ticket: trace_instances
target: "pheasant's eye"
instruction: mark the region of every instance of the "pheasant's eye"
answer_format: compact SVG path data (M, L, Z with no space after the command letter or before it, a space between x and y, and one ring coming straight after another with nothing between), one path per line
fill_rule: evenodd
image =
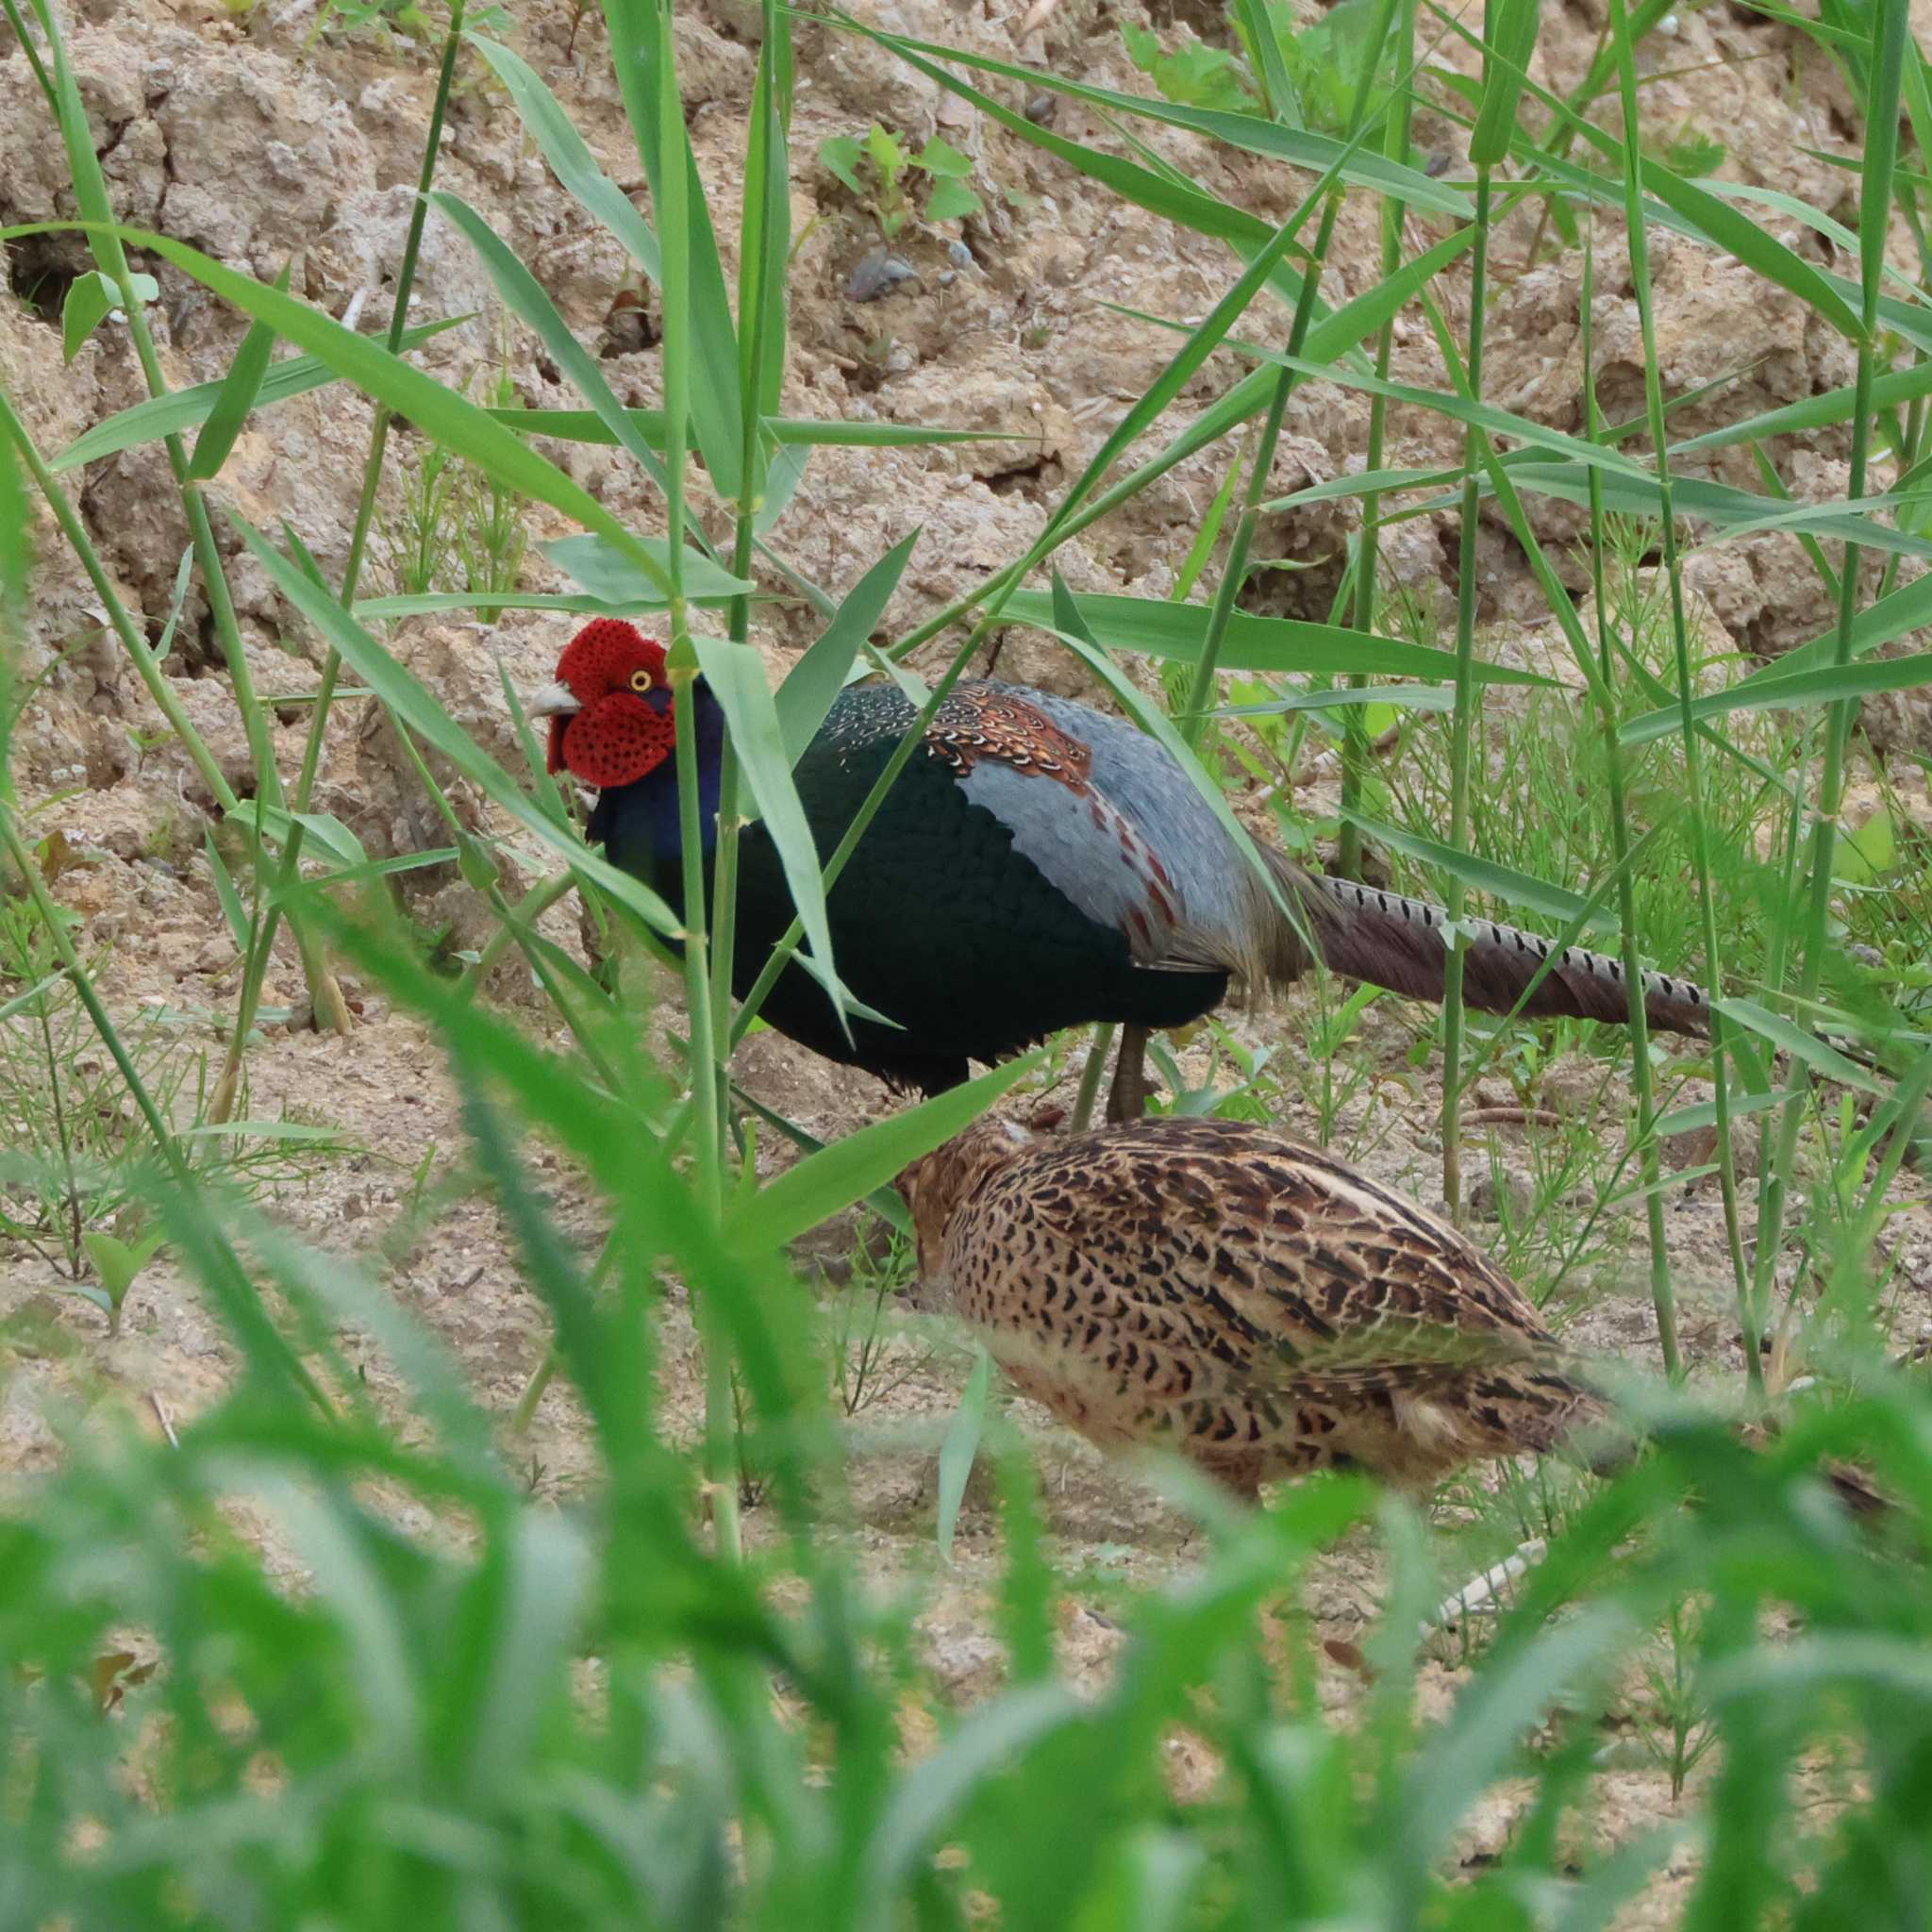
M647 670L638 669L631 674L629 680L630 688L635 691L641 694L647 692L653 688L654 679Z

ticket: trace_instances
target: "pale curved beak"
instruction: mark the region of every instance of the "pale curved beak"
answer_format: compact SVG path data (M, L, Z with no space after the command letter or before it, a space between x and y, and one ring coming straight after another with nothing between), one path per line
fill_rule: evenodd
M566 716L577 712L581 708L580 703L562 682L553 682L538 691L529 702L528 712L532 717L546 717Z

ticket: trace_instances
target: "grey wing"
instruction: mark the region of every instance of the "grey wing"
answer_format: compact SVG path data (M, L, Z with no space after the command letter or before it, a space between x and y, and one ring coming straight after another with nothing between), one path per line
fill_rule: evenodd
M1124 934L1136 965L1171 971L1226 972L1230 966L1201 941L1191 922L1187 895L1135 821L1091 783L1076 790L1039 774L988 759L976 763L959 781L970 799L993 813L1011 833L1014 848L1036 865L1054 886L1093 922Z
M1056 726L1090 746L1091 785L1132 826L1157 858L1174 891L1177 910L1171 943L1192 962L1252 979L1258 976L1257 947L1273 908L1266 889L1253 874L1221 823L1182 768L1159 742L1132 724L1064 697L1035 691L1027 695Z

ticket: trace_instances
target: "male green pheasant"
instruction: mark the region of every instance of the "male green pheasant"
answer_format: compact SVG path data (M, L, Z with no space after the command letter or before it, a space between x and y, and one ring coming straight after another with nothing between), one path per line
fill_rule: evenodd
M1455 1228L1334 1158L1262 1125L1211 1119L1158 1117L1056 1140L990 1118L908 1169L898 1183L911 1208L927 1299L973 1324L1014 1384L1101 1448L1167 1445L1246 1497L1266 1482L1327 1467L1357 1467L1420 1491L1468 1461L1557 1447L1609 1415L1522 1291Z
M994 1062L1070 1024L1110 1020L1127 1027L1112 1113L1141 1113L1140 1055L1148 1030L1181 1025L1215 1008L1236 981L1255 991L1296 979L1316 953L1333 971L1417 998L1440 998L1445 971L1442 908L1340 879L1312 875L1263 846L1290 919L1165 748L1131 725L1072 700L1020 687L967 681L949 693L828 897L836 969L853 994L898 1026L854 1019L848 1038L820 983L794 963L778 978L762 1011L773 1026L821 1054L928 1093L960 1083L971 1061ZM550 719L549 764L601 791L588 828L610 859L682 908L675 728L662 649L623 621L598 620L575 637L532 708ZM1524 1010L1624 1022L1629 1014L1621 961L1515 930L1482 920L1466 952L1465 998L1478 1009L1507 1012L1545 960L1551 964ZM845 689L795 767L795 784L822 858L829 856L916 714L895 687ZM741 839L734 973L741 997L793 916L774 844L757 824ZM1708 996L1683 979L1645 974L1644 1005L1652 1026L1694 1035L1707 1030ZM724 720L701 681L693 704L702 824L713 840Z

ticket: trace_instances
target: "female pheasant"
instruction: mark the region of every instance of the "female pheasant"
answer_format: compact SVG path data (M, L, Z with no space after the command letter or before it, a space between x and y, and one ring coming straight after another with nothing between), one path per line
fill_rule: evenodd
M1454 1228L1338 1160L1264 1126L1223 1120L1158 1117L1056 1141L987 1118L900 1176L917 1230L920 1270L931 1300L973 1324L1013 1383L1101 1448L1168 1445L1245 1497L1270 1480L1328 1467L1359 1467L1420 1490L1470 1460L1554 1448L1609 1415L1521 1291Z
M1022 687L969 681L948 695L828 897L836 970L857 998L899 1026L853 1020L848 1039L821 984L794 964L778 979L762 1011L772 1025L822 1055L929 1093L960 1083L971 1061L993 1062L1073 1024L1107 1020L1126 1025L1114 1117L1141 1113L1140 1059L1147 1030L1185 1024L1219 1006L1234 981L1255 991L1293 981L1317 954L1336 972L1418 998L1440 998L1445 969L1442 908L1338 879L1307 874L1275 851L1262 850L1291 921L1165 748L1134 727L1076 702ZM676 908L683 904L674 725L663 650L623 621L598 620L574 638L532 710L550 719L549 765L600 790L588 836ZM845 689L795 767L794 781L822 858L829 856L917 713L895 687ZM735 974L741 997L791 921L793 908L770 838L754 824L741 841ZM1507 1012L1554 950L1546 940L1483 920L1466 952L1465 998L1479 1009ZM1558 953L1524 1010L1624 1022L1628 1012L1621 961L1573 947ZM1644 1001L1652 1026L1698 1035L1707 1028L1708 996L1685 980L1646 973ZM714 838L724 718L702 682L693 708L703 825Z

